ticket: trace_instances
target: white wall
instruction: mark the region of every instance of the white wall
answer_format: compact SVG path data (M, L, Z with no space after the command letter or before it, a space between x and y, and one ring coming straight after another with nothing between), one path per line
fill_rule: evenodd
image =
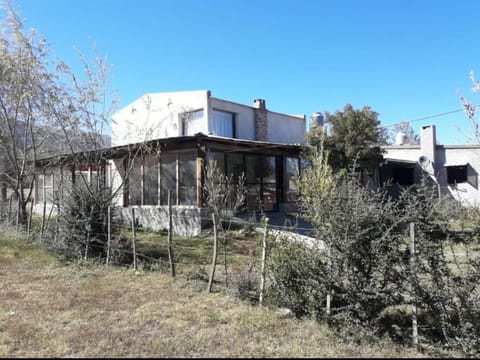
M255 111L253 107L208 96L210 91L204 90L198 91L189 91L154 93L146 94L120 110L113 115L111 127L112 133L112 146L124 145L132 143L136 143L158 138L182 136L182 126L179 114L188 111L203 109L204 120L199 131L207 135L212 128L212 109L234 113L236 120L236 138L255 141ZM277 143L296 144L305 144L306 121L304 116L292 116L268 111L268 141Z
M255 140L254 112L254 110L252 107L211 97L209 106L210 114L212 109L227 111L235 114L236 122L236 137L240 139L251 140ZM209 120L209 124L211 124L211 117Z
M169 92L147 94L136 100L113 115L111 127L112 133L112 146L125 145L131 143L135 143L158 138L163 138L181 136L182 129L179 114L188 111L197 110L203 108L205 117L208 117L208 90L201 90L199 91ZM205 122L205 128L203 132L207 133L207 125Z
M304 116L302 117L287 115L269 111L268 114L268 141L273 143L296 144L305 144L306 120Z
M388 146L383 148L386 152L383 154L384 158L396 159L401 160L417 161L419 156L421 155L421 150L419 145L400 145L398 146Z
M442 186L447 187L449 191L457 200L461 201L463 205L474 207L480 207L480 191L478 187L478 176L480 173L480 147L446 146L443 152L437 149L436 156L441 167L438 171L438 175L439 181ZM476 184L467 182L461 183L455 185L447 184L447 173L444 165L457 166L469 163L468 171L471 175L472 172L477 174L476 179Z
M470 172L475 172L480 176L480 146L445 145L447 146L436 146L435 153L435 175L444 193L449 193L456 199L466 206L476 207L480 207L480 197L479 180L477 176L477 185L466 182L453 185L447 183L447 170L445 166L450 165L458 165L469 164ZM385 147L386 152L383 158L417 161L419 156L423 155L419 146L405 145L400 146L391 146Z

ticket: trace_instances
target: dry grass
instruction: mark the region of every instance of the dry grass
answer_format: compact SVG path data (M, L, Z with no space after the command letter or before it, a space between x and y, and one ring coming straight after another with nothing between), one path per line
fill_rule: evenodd
M397 347L387 341L375 344L346 342L341 340L325 327L312 322L282 317L273 310L251 306L235 301L220 293L195 292L159 272L147 272L139 276L130 270L94 265L62 265L41 250L17 241L0 239L0 357L389 357L426 357L411 349Z

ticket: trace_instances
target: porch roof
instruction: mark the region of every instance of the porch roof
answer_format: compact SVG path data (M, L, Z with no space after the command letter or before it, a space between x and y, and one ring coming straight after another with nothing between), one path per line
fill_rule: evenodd
M94 160L98 162L125 157L133 152L141 151L148 153L167 152L192 149L197 149L201 151L249 152L258 152L271 155L285 154L298 155L306 146L298 144L286 144L247 140L206 135L201 132L191 136L183 136L157 139L144 142L99 149L74 153L59 154L52 156L48 156L37 159L36 164L38 166L66 164L70 164L80 162L86 162Z

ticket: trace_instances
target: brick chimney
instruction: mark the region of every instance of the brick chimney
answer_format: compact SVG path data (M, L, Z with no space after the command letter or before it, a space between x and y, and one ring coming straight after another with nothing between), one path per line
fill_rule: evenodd
M254 111L255 133L255 140L260 141L268 141L268 120L267 111L265 103L265 100L261 99L255 99L253 105Z

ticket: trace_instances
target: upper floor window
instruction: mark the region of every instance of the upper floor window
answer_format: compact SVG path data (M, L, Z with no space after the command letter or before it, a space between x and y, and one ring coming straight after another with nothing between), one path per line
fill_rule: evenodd
M217 110L214 109L212 112L212 126L211 131L212 135L216 135L218 136L234 138L235 136L235 114L233 113Z
M181 114L182 118L182 135L187 136L191 136L196 134L200 132L205 132L204 127L203 121L204 113L203 109L193 111L189 111Z

